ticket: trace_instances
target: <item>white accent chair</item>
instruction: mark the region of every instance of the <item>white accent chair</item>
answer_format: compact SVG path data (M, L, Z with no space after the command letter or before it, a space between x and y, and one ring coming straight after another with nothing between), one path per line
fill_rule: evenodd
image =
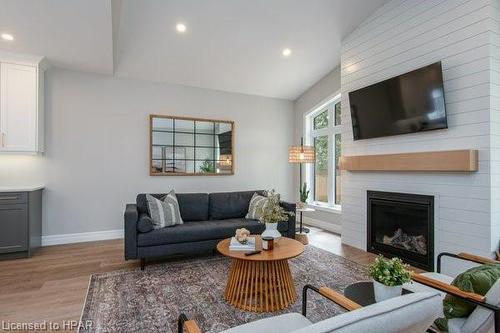
M419 274L412 273L412 278L415 282L404 286L405 289L415 292L436 291L440 291L442 299L447 294L458 297L469 303L476 305L475 310L466 318L456 318L448 320L448 333L500 333L500 280L497 281L484 296L473 293L465 292L451 285L453 278L441 273L441 265L442 257L449 257L479 264L500 263L499 261L466 253L453 254L444 252L438 255L437 266L437 272L427 272ZM443 317L442 307L440 310L439 317Z
M421 333L426 331L437 317L437 313L442 306L440 294L436 292L424 292L408 294L368 306L362 307L347 298L343 295L325 287L317 288L308 285L304 287L302 314L296 313L285 314L259 320L228 329L220 333L334 333ZM313 323L306 318L307 292L308 288L315 291L350 311L328 319ZM179 317L179 333L198 333L202 332L194 320L188 320L184 314Z

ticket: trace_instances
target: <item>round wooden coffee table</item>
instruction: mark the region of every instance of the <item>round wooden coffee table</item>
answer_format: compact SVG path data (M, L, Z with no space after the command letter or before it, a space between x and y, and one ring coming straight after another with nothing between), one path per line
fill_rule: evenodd
M273 250L250 256L245 256L244 251L229 251L230 238L218 243L217 250L222 254L232 259L228 280L225 292L225 299L234 306L247 311L260 312L273 312L286 308L296 301L297 295L288 263L288 259L298 256L304 251L304 245L293 239L282 237L275 245ZM256 236L256 249L262 249L260 236Z

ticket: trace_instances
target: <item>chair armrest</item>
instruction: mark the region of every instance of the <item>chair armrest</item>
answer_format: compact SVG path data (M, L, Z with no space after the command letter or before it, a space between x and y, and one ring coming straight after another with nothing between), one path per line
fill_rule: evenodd
M484 257L462 252L462 253L457 254L458 257L462 259L468 260L474 262L482 264L500 263L500 261L495 260L490 258Z
M186 333L201 333L201 330L197 324L196 321L192 320L189 320L184 323L184 328Z
M343 295L327 287L318 288L311 285L305 285L303 288L302 311L302 315L306 317L307 311L307 292L309 289L314 291L337 304L350 311L358 309L362 307L362 306L349 299Z
M350 311L358 309L362 307L362 306L358 304L341 294L327 287L322 287L320 288L319 289L319 293L323 296L327 298L346 309Z
M411 272L411 279L422 284L458 297L464 299L473 301L479 303L485 303L485 296L480 295L475 293L463 291L456 287L429 277L418 274L414 272Z
M138 212L136 204L127 204L124 214L124 236L125 258L126 260L131 259L137 259L137 233Z
M180 314L180 315L178 319L178 333L202 333L201 329L200 329L195 320L189 320L186 316L185 314Z

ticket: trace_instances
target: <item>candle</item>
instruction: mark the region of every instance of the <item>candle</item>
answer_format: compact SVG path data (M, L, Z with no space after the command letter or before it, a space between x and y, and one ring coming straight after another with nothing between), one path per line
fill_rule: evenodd
M274 245L274 238L272 237L262 237L262 246L263 250L272 250Z

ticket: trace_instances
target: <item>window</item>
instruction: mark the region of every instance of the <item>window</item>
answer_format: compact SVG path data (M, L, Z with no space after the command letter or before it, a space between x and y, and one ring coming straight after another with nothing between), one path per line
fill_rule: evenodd
M326 110L314 117L314 130L325 128L328 126L328 110Z
M328 136L320 136L314 138L314 144L316 155L316 161L314 167L314 197L315 201L328 202Z
M316 204L332 206L341 204L341 175L339 167L339 163L341 154L341 109L340 94L327 104L317 109L306 116L306 143L315 147L316 155L316 161L312 167L306 168L306 178L311 187L312 199Z

